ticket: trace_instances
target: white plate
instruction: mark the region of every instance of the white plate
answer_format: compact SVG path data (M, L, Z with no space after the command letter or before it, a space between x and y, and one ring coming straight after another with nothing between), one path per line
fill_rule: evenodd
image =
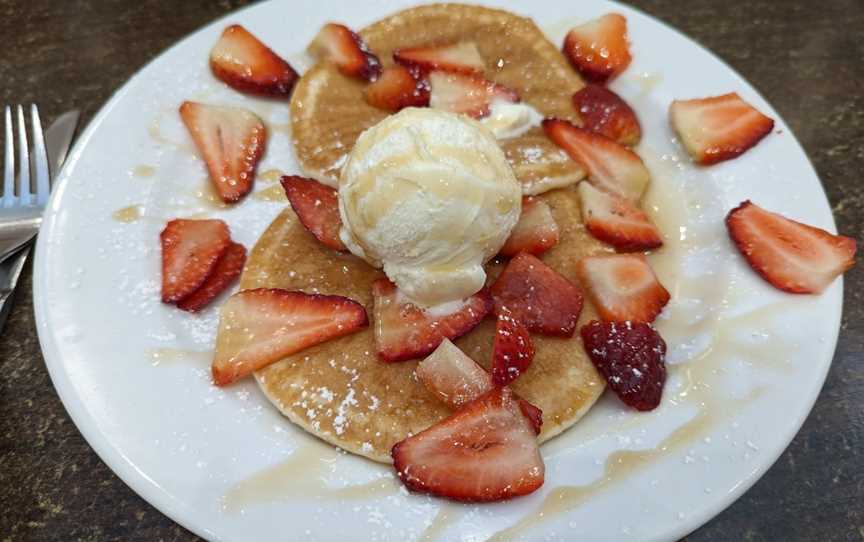
M670 377L662 406L651 414L633 414L608 394L578 425L542 447L547 466L546 485L533 495L500 505L461 506L407 493L395 483L389 468L326 447L285 421L249 380L222 391L210 385L208 354L214 337L216 308L195 317L160 304L158 234L166 219L201 212L227 220L236 240L250 246L285 204L260 199L274 183L259 178L255 194L233 209L215 209L194 195L207 178L175 111L184 99L248 106L270 122L274 133L260 171L298 172L286 134L287 108L283 102L246 98L212 78L206 63L209 49L227 22L241 22L302 70L307 66L301 51L323 22L336 18L358 28L413 2L407 1L345 2L263 3L231 15L184 39L141 71L110 100L78 141L53 196L38 243L34 290L40 340L54 384L73 419L96 452L129 485L157 508L201 536L216 540L309 539L334 540L484 539L508 527L507 535L594 540L669 540L695 529L736 499L771 465L793 437L814 402L829 367L839 327L842 288L839 280L819 297L781 295L753 275L727 239L722 219L727 210L746 198L800 220L833 230L833 220L820 182L789 128L753 88L715 57L669 27L631 8L599 1L579 3L536 0L528 10L515 0L495 2L535 19L557 44L571 25L614 9L627 15L635 61L612 86L635 107L647 136L638 149L655 176L648 202L666 237L666 247L651 258L673 298L658 326L669 344ZM705 169L692 167L671 135L665 116L671 99L713 95L734 90L777 121L775 133L738 159ZM143 219L121 224L111 214L129 205L141 205Z

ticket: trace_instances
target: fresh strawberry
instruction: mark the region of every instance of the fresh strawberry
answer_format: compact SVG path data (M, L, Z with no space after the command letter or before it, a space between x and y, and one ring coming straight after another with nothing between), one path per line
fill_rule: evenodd
M214 380L217 385L224 386L287 356L317 344L353 333L368 326L367 314L362 305L346 297L305 293L278 289L261 288L240 291L229 298L221 308L216 348L212 369Z
M543 127L548 137L561 147L573 159L581 164L588 172L589 178L597 187L620 196L632 202L638 202L650 181L650 174L639 156L630 149L607 137L573 125L567 121L558 119L544 119Z
M435 351L416 366L415 373L424 386L445 403L454 408L459 408L494 388L491 376L480 366L464 353L448 339L444 339Z
M215 76L230 86L242 92L275 97L288 97L299 77L295 70L285 61L243 27L235 24L226 28L210 53L210 67Z
M533 197L523 197L521 214L519 220L499 253L504 256L513 256L521 252L526 252L536 255L540 255L555 246L559 240L559 229L549 207L543 200Z
M566 36L563 47L563 51L573 67L588 81L603 84L616 77L630 65L631 58L627 36L627 22L625 17L616 13L610 13L571 29Z
M178 308L191 312L196 312L202 309L221 293L236 279L240 276L246 261L246 248L241 244L232 242L218 260L212 271L202 285L191 294L181 299L177 304Z
M409 68L414 73L422 75L434 70L466 74L482 74L486 68L485 63L475 43L471 42L460 42L446 45L417 47L400 49L396 50L393 55L395 62Z
M673 101L669 111L671 125L692 158L699 164L708 165L735 158L749 149L770 133L774 125L774 121L757 110L740 98L736 92L719 96L699 99Z
M311 55L319 60L330 59L335 63L338 69L343 75L373 81L381 74L381 64L379 58L371 52L362 38L344 25L333 23L326 23L308 47L308 51Z
M753 269L772 285L781 290L792 293L820 293L837 277L853 266L856 249L856 240L833 234L821 229L794 221L778 214L765 210L746 200L727 215L726 224L731 238Z
M495 314L499 316L509 314L524 324L530 331L546 335L571 337L574 333L583 302L583 295L578 287L532 255L525 253L521 253L512 259L491 288Z
M211 179L221 199L228 204L239 200L251 191L257 165L266 148L266 129L261 119L250 111L241 108L214 106L187 101L180 106L180 114L208 168Z
M403 66L396 65L385 68L378 79L366 87L365 92L366 101L374 107L389 111L397 111L405 107L426 107L429 103L429 92L428 83L424 80L418 80Z
M493 382L499 386L506 386L515 380L529 368L534 356L534 346L528 329L522 322L506 311L502 311L497 317L492 356L491 370Z
M644 256L640 254L621 254L590 256L582 259L577 266L577 273L590 299L603 319L609 321L652 322L662 310L670 298L668 291L660 284Z
M614 92L602 86L589 84L572 95L573 104L583 123L583 127L589 130L606 136L624 145L633 146L637 144L641 138L641 129L640 124L632 108Z
M502 500L531 493L543 485L545 470L531 422L522 412L518 402L508 388L495 388L435 425L396 444L391 453L397 475L409 489L463 502L485 502Z
M666 376L665 359L666 343L653 327L645 323L623 322L601 322L595 320L582 327L581 332L586 352L599 372L603 375L610 387L624 403L640 411L651 411L659 405Z
M339 251L345 251L346 247L339 237L342 221L339 213L337 191L332 188L312 179L292 175L281 177L281 183L292 208L305 228L320 242L329 248Z
M589 183L583 182L578 187L581 203L582 218L587 229L594 237L623 251L640 251L653 249L663 245L659 230L642 210L620 197L597 189Z
M457 311L443 315L432 315L409 302L401 293L393 283L386 279L380 279L373 283L375 334L376 344L379 356L386 362L395 362L418 358L428 354L437 348L444 339L454 339L463 335L475 327L490 311L492 307L491 297L485 289L467 299Z
M519 97L516 92L502 85L494 83L478 75L469 75L432 71L428 77L430 88L430 107L451 112L464 114L477 118L487 116L490 112L491 103L495 100L501 100L513 103L519 102Z
M196 291L205 281L214 269L217 263L231 243L228 226L222 220L197 220L175 219L168 222L160 235L162 258L162 284L161 293L162 301L166 303L175 303Z

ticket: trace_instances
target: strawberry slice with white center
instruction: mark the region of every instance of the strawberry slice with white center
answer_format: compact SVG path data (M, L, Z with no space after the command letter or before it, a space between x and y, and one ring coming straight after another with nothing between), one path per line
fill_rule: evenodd
M455 339L470 331L491 311L492 303L489 293L484 289L465 300L459 308L451 313L439 314L421 309L409 302L393 283L386 279L379 279L373 283L375 338L379 357L386 362L404 361L421 357L430 353L438 347L444 339Z
M464 353L448 339L444 339L435 351L419 363L414 371L424 386L445 403L454 408L459 408L494 388L491 376L479 365Z
M362 305L346 297L305 293L280 289L261 288L240 291L229 298L221 307L216 349L212 367L213 378L217 385L224 386L285 357L317 344L350 334L368 326L367 313Z
M345 251L346 247L339 237L342 221L339 213L337 191L333 188L312 179L292 175L282 177L280 182L293 209L297 215L302 225L320 242L329 248L339 251Z
M644 256L640 254L619 254L615 255L589 256L577 263L577 272L589 298L603 319L607 321L650 323L656 318L670 299L669 293L659 282Z
M469 41L443 45L406 48L397 49L393 54L395 62L402 65L416 73L421 75L433 70L437 70L455 73L470 74L482 74L486 68L485 63L475 43Z
M627 36L627 22L625 17L616 13L610 13L573 28L567 33L563 46L563 52L575 69L588 81L603 84L614 78L630 65L631 58Z
M657 248L663 244L660 232L650 219L642 210L620 197L597 189L589 183L583 182L578 186L583 221L589 233L597 239L607 243L622 251L642 251Z
M531 493L544 483L545 468L531 423L521 411L518 401L507 388L495 388L435 425L394 445L391 453L397 474L404 484L411 490L464 502L486 502L503 500Z
M299 76L296 71L284 60L243 27L235 24L225 29L210 53L210 67L215 76L230 86L242 92L273 97L289 97Z
M573 104L583 123L583 127L589 130L606 136L624 145L633 146L637 144L641 137L641 127L633 109L621 98L617 94L606 88L598 85L587 85L572 95Z
M779 214L765 210L749 201L745 201L727 215L726 222L730 237L753 269L772 285L783 291L800 294L820 293L837 277L853 266L856 249L856 240L846 237L832 234L824 230L789 219Z
M533 343L528 329L524 323L505 311L498 315L493 343L491 370L493 382L499 386L506 386L515 380L527 370L533 360L535 352Z
M166 303L175 303L193 293L203 284L231 243L228 226L222 221L213 219L204 220L175 219L168 222L160 235L162 258L162 282L161 293L162 301Z
M385 68L378 79L366 87L365 92L366 101L374 107L385 110L394 112L406 107L423 107L429 105L429 93L428 82L416 79L408 69L402 66L396 65Z
M574 333L583 302L583 297L579 287L574 284L532 255L525 253L521 253L512 259L490 289L494 302L495 315L510 315L524 324L529 331L545 335L569 337Z
M431 71L428 76L430 88L430 107L441 110L468 115L474 118L481 118L490 114L492 101L499 100L517 104L520 100L518 95L514 90L486 79L478 75L468 75L435 71Z
M555 246L559 240L559 229L547 203L541 199L533 197L523 197L521 214L519 220L511 232L509 237L499 252L502 256L513 256L521 252L526 252L536 255L540 255Z
M543 126L545 133L573 159L585 168L592 183L599 188L618 195L631 202L638 202L650 182L650 173L639 156L630 149L611 139L600 134L573 125L567 121L558 119L544 119Z
M669 110L670 122L679 139L693 159L699 164L708 165L735 158L754 146L774 129L774 121L757 110L745 101L736 93L730 93L719 96L699 99L673 101Z
M240 276L246 261L246 249L242 244L232 242L218 260L214 268L202 285L191 294L181 299L177 304L178 308L191 312L197 312L204 308Z
M308 52L314 57L319 60L329 59L335 63L339 71L344 75L370 81L374 81L381 73L381 64L379 58L369 50L368 46L360 36L344 25L335 23L326 23L307 48Z
M224 203L235 203L251 191L257 165L266 148L266 129L261 119L250 111L241 108L214 106L187 101L180 106L180 114L207 166L210 178Z

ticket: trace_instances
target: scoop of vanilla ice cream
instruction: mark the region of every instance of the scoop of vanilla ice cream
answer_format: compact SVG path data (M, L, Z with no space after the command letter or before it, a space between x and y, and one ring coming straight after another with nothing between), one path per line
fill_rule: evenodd
M342 170L339 186L339 207L343 225L340 236L350 251L383 271L413 303L426 307L459 301L476 293L485 283L484 263L498 252L518 220L521 210L521 189L504 154L490 131L471 118L426 108L408 108L383 120L360 135Z

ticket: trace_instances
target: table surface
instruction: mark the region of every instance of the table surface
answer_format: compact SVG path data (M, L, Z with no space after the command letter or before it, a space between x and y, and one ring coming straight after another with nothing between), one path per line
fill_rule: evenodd
M864 8L862 0L783 1L751 0L734 4L712 0L689 0L683 10L680 0L641 0L632 3L704 44L750 81L780 112L802 143L825 185L841 232L860 240L864 229L864 193L861 177L864 148ZM193 540L197 538L138 497L100 461L71 422L52 386L42 359L34 322L29 264L15 298L15 305L0 341L0 509L0 540ZM184 35L249 2L236 0L98 0L59 2L48 0L0 0L0 35L4 36L4 54L0 66L0 104L38 102L46 122L72 107L83 110L85 124L119 86L149 60ZM746 540L751 541L864 540L864 323L864 265L846 273L844 314L837 352L824 389L803 428L781 458L755 486L724 512L685 540Z

